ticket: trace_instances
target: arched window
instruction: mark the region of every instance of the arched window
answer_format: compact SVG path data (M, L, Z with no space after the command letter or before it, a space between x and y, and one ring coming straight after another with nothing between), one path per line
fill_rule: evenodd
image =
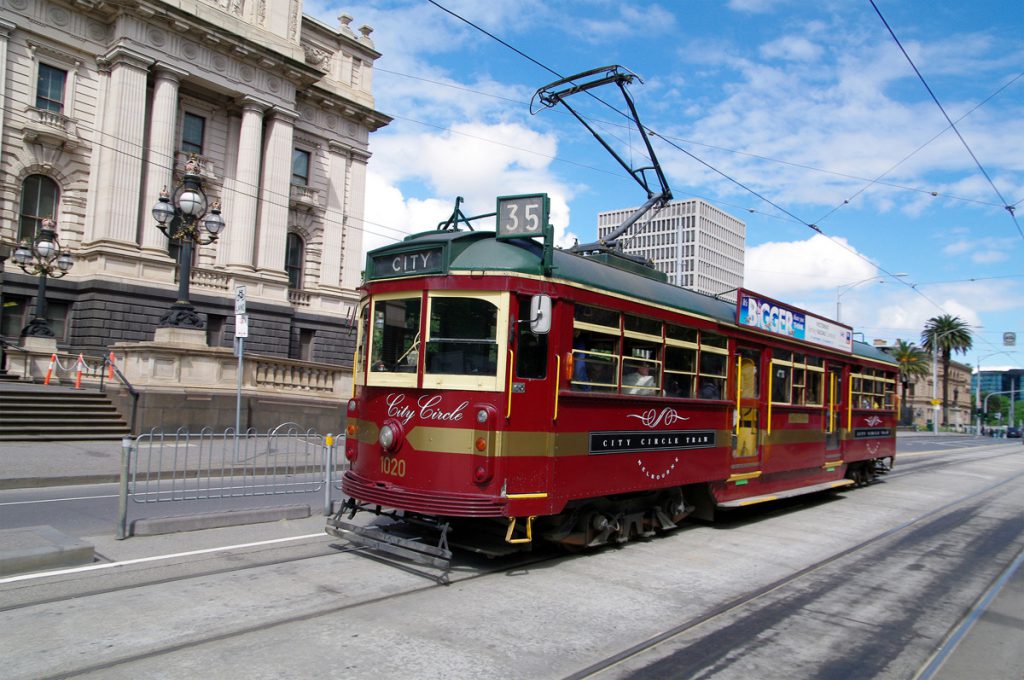
M302 238L297 234L293 232L288 234L287 239L285 268L288 276L289 286L290 289L302 289L302 284L303 265L304 255L304 244Z
M44 175L37 174L26 177L22 186L18 239L34 239L43 219L47 218L56 219L60 195L60 188L54 180Z

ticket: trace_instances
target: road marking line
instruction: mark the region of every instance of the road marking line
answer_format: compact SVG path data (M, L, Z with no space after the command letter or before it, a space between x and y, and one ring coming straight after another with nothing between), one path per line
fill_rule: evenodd
M0 579L0 585L10 583L55 576L68 575L116 567L121 567L150 562L249 548L320 537L328 537L325 533L310 534L227 546L217 547L177 553L140 558L118 562L94 564L59 570L19 575Z

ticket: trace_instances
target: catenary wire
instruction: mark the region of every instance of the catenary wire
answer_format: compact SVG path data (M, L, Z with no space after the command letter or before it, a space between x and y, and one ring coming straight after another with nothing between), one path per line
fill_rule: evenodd
M918 289L914 285L895 276L894 273L872 261L863 254L850 246L825 233L821 228L800 218L729 175L709 164L687 150L681 147L657 132L645 126L647 133L652 136L660 139L719 175L757 197L798 222L827 238L835 244L857 257L870 263L890 278L906 287L941 311L945 311L944 307ZM558 75L557 71L554 70L465 18L441 5L435 0L428 0L434 5L457 19L478 30L488 36L547 71Z
M957 136L978 168L1002 203L1009 214L1022 238L1024 238L1024 231L1016 217L1014 207L1007 202L958 129L923 76L878 8L874 0L868 0L876 13L914 71L918 78Z

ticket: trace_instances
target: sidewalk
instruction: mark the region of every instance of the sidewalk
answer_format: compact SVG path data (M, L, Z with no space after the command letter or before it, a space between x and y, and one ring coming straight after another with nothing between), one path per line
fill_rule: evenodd
M141 518L131 522L134 537L118 542L113 537L117 517L111 517L111 536L93 537L83 540L46 525L0 530L0 577L93 563L96 551L113 560L129 559L139 552L166 551L208 542L204 536L220 537L213 540L243 543L269 533L277 538L290 525L301 525L307 534L314 525L323 530L324 518L308 505L266 505L262 507L168 517ZM122 462L122 440L104 441L40 442L0 442L0 490L24 489L119 482Z
M0 490L7 489L98 483L113 483L119 481L121 461L121 440L106 441L50 442L0 442Z

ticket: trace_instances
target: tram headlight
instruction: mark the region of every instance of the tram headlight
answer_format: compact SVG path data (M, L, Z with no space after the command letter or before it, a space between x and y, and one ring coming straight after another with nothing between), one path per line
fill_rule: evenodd
M385 422L380 428L377 440L380 445L383 452L390 454L397 452L401 447L404 440L404 429L401 421L392 419Z
M397 434L391 425L384 425L379 432L378 441L383 449L389 451L393 448L397 439Z
M486 409L479 409L477 415L477 422L482 425L487 423L489 415Z

